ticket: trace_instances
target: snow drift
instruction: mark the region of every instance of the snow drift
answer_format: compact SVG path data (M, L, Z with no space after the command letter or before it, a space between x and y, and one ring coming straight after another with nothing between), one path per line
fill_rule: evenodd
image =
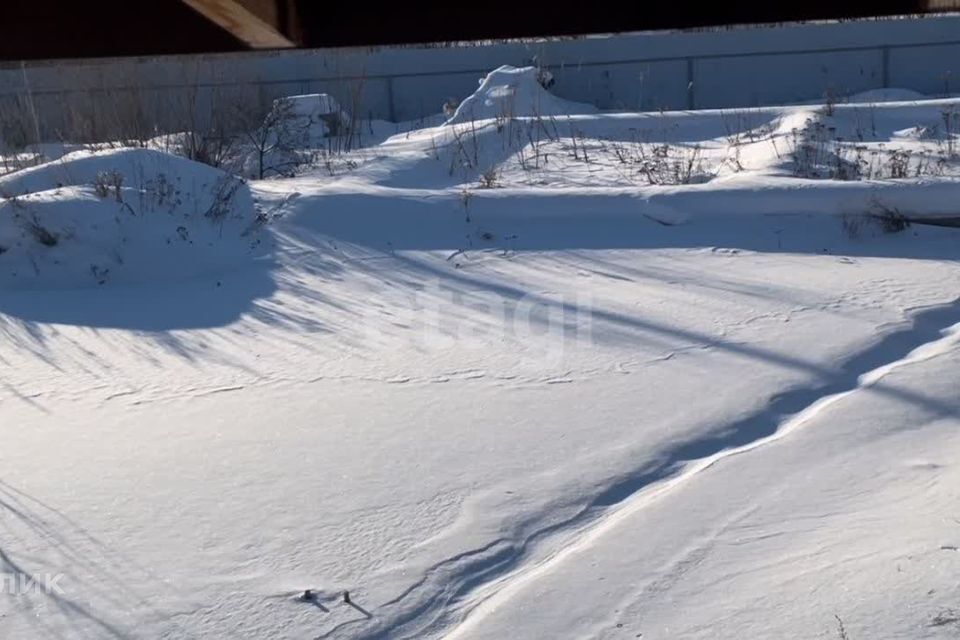
M256 246L254 204L247 183L216 168L148 149L124 149L108 151L82 151L69 154L60 160L0 176L0 286L9 288L90 286L114 281L146 281L191 275L234 261Z
M881 88L860 92L853 94L846 98L846 101L850 103L872 103L895 102L910 102L930 99L928 97L918 92L912 90L900 88Z
M62 573L64 593L0 598L0 637L19 638L556 638L955 637L960 530L954 522L960 448L960 230L901 221L927 211L950 216L960 198L960 99L694 112L582 114L557 123L534 117L424 128L371 125L392 137L283 178L246 184L208 166L139 150L78 154L3 178L0 218L0 405L6 430L0 452L0 575ZM578 111L535 86L530 71L505 69L493 73L461 111L462 118Z
M599 110L591 105L564 100L553 95L541 86L537 78L537 69L530 67L517 68L505 64L488 74L481 82L477 91L463 101L446 123L454 124L476 120L499 118L570 115L595 113Z

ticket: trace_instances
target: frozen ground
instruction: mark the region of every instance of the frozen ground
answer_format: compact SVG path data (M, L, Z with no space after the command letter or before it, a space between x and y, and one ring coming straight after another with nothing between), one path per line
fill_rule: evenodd
M607 114L545 96L524 74L502 71L445 124L388 136L386 125L370 125L384 141L328 160L291 178L243 182L219 171L152 150L82 152L0 177L0 577L0 636L7 638L842 638L955 638L960 631L960 484L960 229L923 224L958 217L955 111L960 102L881 95L910 101L787 107L721 113Z

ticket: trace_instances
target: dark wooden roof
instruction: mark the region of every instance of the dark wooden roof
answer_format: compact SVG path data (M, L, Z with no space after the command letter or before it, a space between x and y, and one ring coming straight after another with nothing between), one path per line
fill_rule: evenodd
M0 5L0 58L7 60L49 58L116 56L226 51L244 49L243 43L226 31L218 27L178 0L1 0Z
M436 2L432 8L412 9L402 1L358 16L352 3L301 0L298 4L306 46L367 45L491 39L710 27L714 26L897 15L926 11L927 2L941 2L950 0L877 0L870 2L807 0L710 0L699 2L672 2L668 0L645 0L629 2L546 3L542 2L480 3L451 0L440 6Z
M537 2L501 3L474 3L451 0L445 3L362 3L339 0L2 0L0 11L0 60L51 58L143 55L234 51L286 41L305 47L377 45L688 28L817 19L834 19L914 13L929 10L950 10L959 0L880 0L865 2L807 0L794 2L766 0L690 3L657 1L571 5ZM245 32L242 19L230 14L235 8L260 23ZM274 29L276 38L265 32Z

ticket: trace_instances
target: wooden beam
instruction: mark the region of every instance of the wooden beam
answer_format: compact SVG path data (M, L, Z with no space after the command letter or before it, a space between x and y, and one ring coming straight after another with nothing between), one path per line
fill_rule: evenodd
M296 46L296 44L278 31L276 27L263 20L235 0L181 0L187 5L237 38L244 42L252 48L287 48Z

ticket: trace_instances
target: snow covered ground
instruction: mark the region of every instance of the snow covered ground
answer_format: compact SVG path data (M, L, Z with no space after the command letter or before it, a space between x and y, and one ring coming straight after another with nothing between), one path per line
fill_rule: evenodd
M960 217L960 100L927 100L890 91L846 103L718 112L619 114L565 103L540 89L531 72L501 69L445 123L417 129L372 122L366 147L324 158L289 178L251 181L153 149L75 151L46 164L0 175L0 565L0 638L954 638L960 631L960 470L960 229L938 225Z

